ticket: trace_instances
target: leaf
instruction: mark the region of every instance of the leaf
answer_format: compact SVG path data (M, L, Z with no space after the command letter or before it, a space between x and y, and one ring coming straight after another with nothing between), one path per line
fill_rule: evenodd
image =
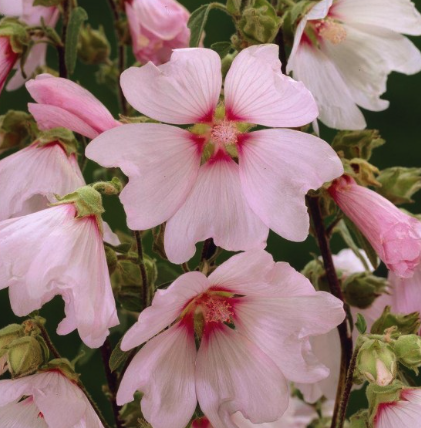
M73 74L76 64L78 43L79 39L79 35L83 22L88 19L88 15L86 11L80 7L76 7L71 13L68 25L66 34L65 51L65 61L67 70L69 74Z
M367 323L363 315L359 313L357 315L357 320L355 324L356 327L360 334L365 334L367 330Z
M240 15L241 10L242 0L227 0L227 9L230 14L236 15Z
M190 42L189 47L198 47L201 40L204 29L208 18L209 12L212 8L212 4L205 4L200 7L194 11L191 15L187 25L191 32Z
M222 60L228 53L229 53L232 48L232 44L229 42L217 42L211 45L211 49L218 53Z
M375 270L379 264L379 260L377 254L369 242L362 234L352 221L345 217L344 220L348 228L356 238L359 245L361 249L365 251L370 262Z
M121 338L112 352L110 358L109 365L111 372L113 372L119 368L120 366L126 362L129 356L130 352L125 352L120 349L122 338Z

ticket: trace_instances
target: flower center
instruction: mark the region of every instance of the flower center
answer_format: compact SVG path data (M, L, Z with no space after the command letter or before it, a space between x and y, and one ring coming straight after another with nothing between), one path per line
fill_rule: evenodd
M205 323L227 323L231 322L231 318L234 314L232 306L228 301L223 298L217 297L211 297L205 301L202 307L204 313Z
M347 38L347 33L344 27L340 23L336 22L330 18L319 21L314 24L314 28L317 34L322 38L330 42L335 45L342 43Z
M237 139L239 131L235 123L231 121L224 120L221 122L217 123L212 127L211 134L211 140L215 143L221 147L229 144L233 144L237 143Z

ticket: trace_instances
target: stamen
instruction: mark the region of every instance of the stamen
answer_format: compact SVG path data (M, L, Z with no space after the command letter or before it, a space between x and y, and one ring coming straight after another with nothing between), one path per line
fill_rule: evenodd
M223 146L230 144L235 144L237 141L237 137L239 132L234 122L227 121L223 121L213 126L211 133L211 139L216 143Z
M205 315L205 322L217 322L222 323L227 322L231 322L231 318L234 314L232 310L230 303L223 299L217 298L210 298L205 304L206 308Z
M315 24L315 28L320 37L331 42L332 44L336 45L341 43L346 40L347 34L345 28L341 24L336 22L329 18L326 19Z

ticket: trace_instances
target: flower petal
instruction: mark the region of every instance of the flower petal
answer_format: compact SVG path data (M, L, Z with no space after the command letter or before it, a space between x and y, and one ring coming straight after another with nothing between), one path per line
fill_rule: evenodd
M210 161L201 167L196 182L185 203L167 223L165 234L165 250L168 257L173 263L180 264L190 259L195 254L195 244L208 238L213 238L216 245L230 251L235 251L264 248L269 230L253 212L248 205L242 193L237 163L227 157Z
M177 278L166 290L157 290L151 306L142 311L137 321L128 331L125 335L121 345L121 349L126 351L142 344L154 336L167 327L180 316L184 308L190 300L205 291L210 285L208 280L201 272L189 272Z
M200 165L201 147L191 138L192 134L185 130L171 126L159 124L131 124L116 128L102 134L88 145L86 152L87 157L106 167L120 167L129 178L129 183L124 189L120 196L128 218L128 226L134 230L146 230L161 224L169 219L182 206L195 182Z
M309 225L309 219L304 198L309 189L318 189L326 182L334 179L343 173L342 163L337 155L329 145L320 139L311 135L291 130L282 130L270 129L250 133L240 149L239 155L240 161L240 173L242 188L249 204L253 210L269 228L285 238L294 241L304 241L308 235Z
M334 8L334 14L340 19L347 23L364 24L370 26L383 27L399 33L414 35L421 35L421 16L413 2L409 0L389 0L385 2L382 0L340 0L335 3Z
M266 126L281 127L298 127L312 122L318 116L318 110L313 97L306 87L301 82L297 82L281 73L281 64L278 58L278 46L271 44L258 46L252 46L241 51L235 59L226 77L224 89L226 108L228 119L244 121Z
M379 410L376 416L376 423L375 428L394 428L398 427L403 428L418 428L421 417L421 407L417 402L417 404L406 401L401 401L397 402L389 403L379 406Z
M48 428L47 424L43 418L39 417L39 410L31 398L27 398L17 403L12 403L0 408L0 420L3 428L29 427L34 428Z
M134 392L138 390L144 394L141 403L141 410L146 420L155 428L185 428L192 416L197 405L194 377L196 350L193 330L182 324L177 324L150 341L141 349L130 364L121 382L117 396L117 404L122 405L132 401Z
M1 15L17 17L22 15L23 13L23 0L16 0L12 1L8 0L0 0L0 13Z
M319 119L329 127L339 129L357 130L366 128L366 123L363 115L356 104L351 93L332 60L320 50L306 43L301 43L289 65L289 69L293 71L293 75L295 79L302 81L315 97L320 112Z
M271 359L266 355L253 343L233 329L221 324L219 327L204 335L200 346L196 363L196 387L199 403L202 410L207 416L214 428L237 428L231 419L231 415L239 411L253 423L274 422L284 413L288 405L288 386L282 374Z
M182 49L174 50L170 62L157 67L150 62L140 68L132 67L125 71L121 77L121 86L125 96L129 103L140 112L156 120L174 124L188 124L211 121L219 98L222 81L220 55L209 49L197 48L195 49Z

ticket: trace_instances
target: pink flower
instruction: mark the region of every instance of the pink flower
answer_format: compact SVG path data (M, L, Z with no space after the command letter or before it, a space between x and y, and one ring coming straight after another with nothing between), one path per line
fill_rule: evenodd
M299 24L296 31L293 49L288 64L288 71L292 71L294 78L303 82L314 95L320 110L320 120L330 127L341 129L363 129L366 125L364 117L358 106L371 111L380 111L386 109L390 103L379 98L386 90L387 77L393 71L409 74L413 74L421 71L421 54L412 42L400 34L421 35L421 17L411 0L390 0L386 2L379 0L323 0L314 6Z
M403 390L401 393L400 400L395 402L380 404L374 422L374 428L394 428L398 427L407 428L416 428L420 426L421 414L421 390L408 388Z
M18 58L18 54L13 51L8 37L0 37L0 93L3 88L7 78Z
M30 26L39 26L44 21L45 25L54 28L59 18L59 10L55 7L33 6L33 0L0 0L0 14L7 16L19 18L23 22ZM16 71L14 75L9 81L6 89L9 91L15 90L23 86L26 80L33 76L38 68L45 66L46 62L47 47L47 43L38 43L32 47L25 61L24 69L26 78L23 75L20 63L15 64ZM38 39L33 40L38 41Z
M131 35L134 54L140 63L144 63L151 61L158 66L170 60L173 49L184 48L189 47L190 31L187 25L190 16L188 11L180 4L174 0L130 0L125 3L126 11Z
M33 212L46 208L48 202L56 202L55 194L64 195L72 192L85 184L83 177L77 162L75 154L68 155L65 150L59 142L45 145L36 142L28 147L0 160L0 182L5 183L2 194L0 208L0 221ZM21 174L24 166L26 174Z
M358 185L353 178L345 175L333 183L329 189L329 193L341 209L355 224L365 236L376 251L379 257L392 272L401 277L408 278L412 276L421 259L421 225L420 221L400 211L397 207L374 191Z
M197 124L188 130L162 124L132 124L123 126L103 134L87 147L87 156L105 167L118 166L131 178L121 195L131 230L146 230L166 222L165 251L172 262L181 263L194 256L196 243L212 237L217 245L225 249L235 251L264 247L269 228L287 239L301 241L308 236L309 220L304 198L308 190L317 188L341 174L343 169L338 157L328 144L312 135L288 129L270 129L248 132L250 123L280 127L298 127L313 120L317 115L317 109L311 94L302 84L282 75L278 58L278 47L274 45L260 45L245 49L236 57L225 80L224 91L225 105L218 105L222 81L220 56L211 50L202 48L175 50L170 62L159 67L150 63L140 68L131 68L123 73L121 82L124 93L129 102L143 113L157 120L174 124Z
M274 263L272 257L262 249L236 255L220 266L207 279L201 272L192 272L182 275L166 290L158 290L151 306L141 313L138 321L124 336L121 347L125 351L147 342L134 358L124 376L117 397L119 405L132 401L136 389L144 393L141 404L143 415L154 428L184 428L192 416L198 402L214 428L237 428L230 416L239 411L252 423L275 422L288 407L288 381L315 382L327 376L329 371L316 360L311 351L309 337L325 333L341 322L344 317L342 303L328 293L316 292L308 280L285 263ZM195 331L201 336L200 348L196 352Z
M104 428L87 398L79 387L58 371L50 371L12 380L0 380L0 419L3 428L15 427L40 428Z
M35 310L39 309L56 295L61 295L65 303L66 318L61 322L57 330L58 334L65 335L77 329L82 340L92 348L100 347L109 333L108 329L118 324L115 303L111 287L102 238L96 219L93 215L77 219L75 206L70 203L52 207L36 213L0 222L0 288L9 287L9 296L13 312L19 316L25 316Z
M27 105L29 110L36 120L40 129L45 130L51 129L57 127L64 127L85 136L89 138L94 138L103 132L120 125L120 122L116 121L104 105L88 91L75 83L69 80L52 76L48 74L41 74L34 79L27 82L26 87L31 95L38 104L30 103Z

